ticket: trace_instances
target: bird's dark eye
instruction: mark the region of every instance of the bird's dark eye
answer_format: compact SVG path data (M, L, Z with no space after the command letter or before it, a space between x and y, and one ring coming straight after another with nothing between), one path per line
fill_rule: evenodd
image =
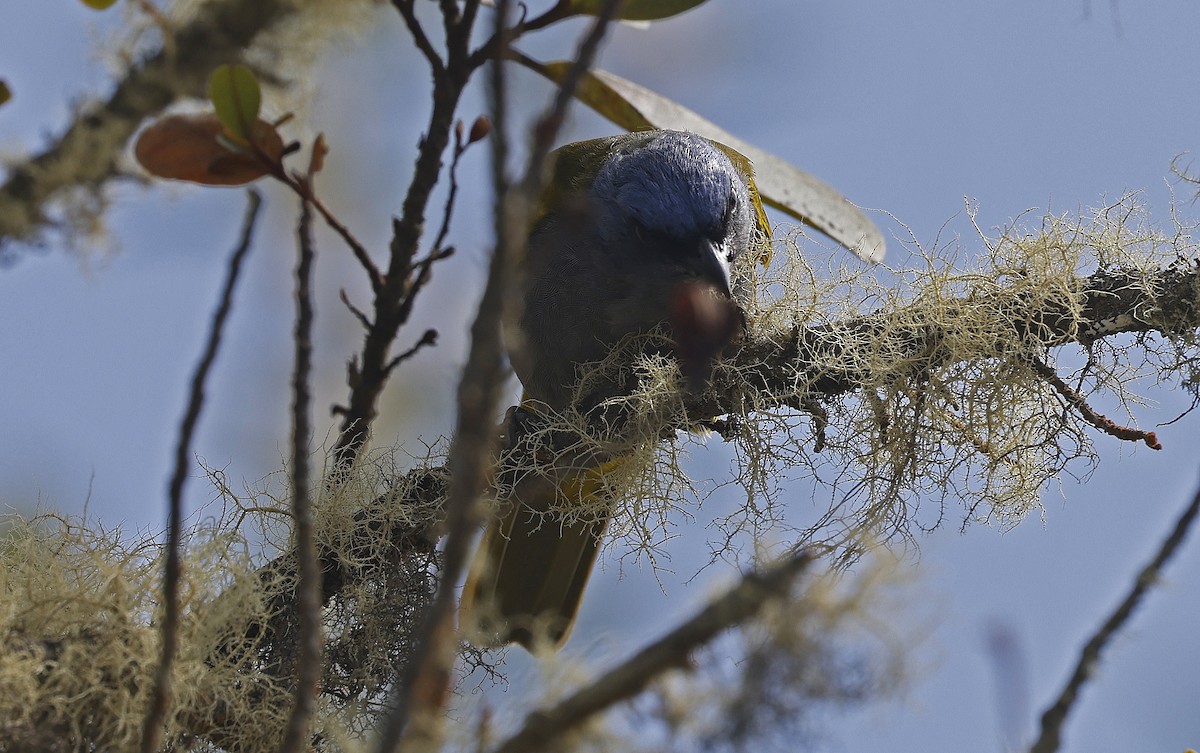
M722 220L723 225L728 226L732 219L734 213L737 207L738 202L736 194L730 193L727 199L725 211Z

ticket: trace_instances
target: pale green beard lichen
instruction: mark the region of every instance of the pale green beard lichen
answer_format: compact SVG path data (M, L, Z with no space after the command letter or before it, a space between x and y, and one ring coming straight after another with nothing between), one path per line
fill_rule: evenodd
M747 402L722 428L736 461L693 481L682 468L703 434L662 435L664 416L693 427L713 417L685 415L675 364L665 356L616 354L597 371L637 373L635 391L608 406L620 420L620 437L597 432L578 414L554 417L537 431L574 432L581 457L624 458L595 474L603 493L548 514L590 519L613 512L614 551L644 553L651 563L715 485L738 484L744 492L732 511L718 516L709 534L714 556L763 558L796 546L826 547L844 564L879 542L907 541L913 529L978 520L1009 527L1039 508L1043 493L1063 474L1086 475L1096 460L1092 442L1118 443L1087 423L1033 364L1040 358L1073 390L1122 422L1136 423L1142 385L1170 372L1195 396L1200 352L1192 328L1177 324L1152 295L1141 309L1119 315L1149 322L1169 335L1127 335L1091 340L1119 323L1082 321L1080 280L1097 271L1118 271L1139 291L1154 271L1197 260L1197 247L1186 226L1157 231L1133 197L1080 217L1045 216L1030 229L1015 223L984 241L978 258L952 265L955 247L910 248L923 267L904 271L833 266L811 240L796 232L779 242L772 267L753 276L758 304L749 314L752 340L794 338L797 331L848 341L809 353L838 353L841 361L784 363L783 390L763 391L750 363L717 363L715 376ZM158 536L121 534L89 521L47 517L10 525L0 548L0 629L7 646L0 658L0 751L30 750L49 739L85 740L96 749L127 750L137 742L158 654L162 548ZM291 597L289 493L276 478L250 493L234 494L218 471L208 470L220 500L190 530L185 542L180 643L167 740L203 728L211 744L231 748L276 740L290 709L295 601ZM436 550L446 479L444 448L440 443L415 458L390 448L363 459L336 483L318 484L317 530L329 577L343 579L324 610L327 661L315 724L330 749L345 749L374 725L394 670L412 653L411 631L433 591L441 564ZM857 385L831 395L812 392L822 374L852 372ZM463 671L493 671L479 651L466 650ZM1047 346L1042 315L1055 316L1058 348ZM558 472L550 456L526 471ZM814 491L797 493L796 484L815 479Z
M636 356L638 342L588 371L588 378L612 378L621 370L637 374L634 394L609 401L623 418L623 445L614 448L576 413L558 417L545 431L582 435L577 454L627 458L597 472L611 496L568 500L558 513L572 518L601 518L618 505L612 529L620 550L653 554L710 489L733 482L744 488L744 504L715 522L713 550L744 548L770 531L778 546L822 544L854 558L854 542L864 533L888 539L948 522L961 526L975 520L1008 528L1040 508L1043 494L1064 475L1087 476L1096 460L1093 442L1117 442L1089 425L1034 365L1052 366L1064 383L1123 423L1137 425L1138 390L1161 371L1152 365L1181 364L1182 381L1195 385L1196 344L1188 331L1172 337L1122 335L1094 341L1081 329L1104 325L1082 321L1081 278L1100 270L1118 270L1136 277L1198 254L1188 228L1155 229L1133 195L1111 205L1079 216L1046 215L1027 228L1024 217L991 236L976 227L983 249L969 260L956 241L927 249L912 241L907 245L918 267L904 270L850 265L845 254L821 247L799 230L778 241L770 269L750 269L758 305L748 312L752 338L788 341L798 327L831 339L818 352L836 353L839 361L796 363L787 391L766 392L727 361L717 365L718 375L749 401L724 432L737 454L731 478L689 479L680 462L704 436L679 434L676 441L661 441L662 417L683 415L683 400L674 363L660 356ZM856 374L860 387L830 396L816 390L822 376L844 372ZM797 514L805 479L815 479L816 514ZM1046 316L1064 333L1048 348ZM911 343L914 331L928 339L914 352ZM869 320L871 326L847 327L845 323ZM813 400L814 410L789 407Z

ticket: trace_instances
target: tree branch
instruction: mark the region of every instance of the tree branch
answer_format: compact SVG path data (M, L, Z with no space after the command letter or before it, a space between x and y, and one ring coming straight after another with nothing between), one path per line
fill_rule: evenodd
M1066 384L1053 368L1038 358L1030 358L1030 364L1041 377L1053 386L1056 391L1092 426L1116 438L1128 441L1140 441L1156 451L1162 449L1155 432L1138 430L1130 427L1121 426L1092 408L1078 391Z
M504 128L505 101L502 70L498 63L493 80L494 113L498 127L493 143L493 177L497 184L496 237L484 290L470 333L470 348L456 396L458 415L448 457L450 480L446 502L446 536L444 566L434 603L423 617L412 660L404 672L397 675L397 691L379 740L379 753L431 751L441 746L443 710L449 690L457 643L454 616L457 585L469 555L474 532L484 517L480 502L495 451L497 435L492 424L506 372L500 328L504 315L513 255L512 234L505 229L507 201L503 157L507 147ZM456 10L453 2L442 0L448 40L453 39ZM497 9L497 28L504 28L510 3L501 0ZM466 40L460 38L454 47L457 60L464 60ZM452 170L464 147L458 134Z
M1084 646L1071 676L1055 702L1042 714L1039 739L1030 747L1030 753L1055 753L1060 747L1063 726L1081 691L1092 676L1100 660L1102 652L1129 620L1149 590L1159 582L1162 571L1183 543L1200 510L1200 488L1177 520L1171 532L1162 542L1153 559L1140 572L1123 600Z
M298 753L310 747L310 724L322 670L322 634L320 576L310 481L309 444L311 437L311 394L310 387L312 352L311 336L314 316L312 297L312 270L315 254L311 230L313 203L302 197L298 231L299 258L296 269L296 314L295 318L291 458L292 511L295 531L295 555L298 565L298 655L294 705L279 748L280 753ZM311 194L312 172L300 179Z
M436 51L416 16L414 0L393 0L392 4L401 15L413 39L416 46L426 58L435 76L441 76L444 72L445 65L440 56Z
M884 348L916 376L926 373L932 363L948 363L957 358L994 358L986 342L973 354L940 351L948 331L979 319L968 315L969 298L949 302L951 309L962 306L962 321L952 315L936 323L922 320L906 309L880 311L844 321L756 334L728 355L710 388L654 413L666 428L661 435L673 439L675 429L694 425L691 416L743 416L747 410L767 411L779 407L793 407L816 416L818 423L836 420L822 415L810 401L829 398L875 384L876 377L864 365L873 362L860 350ZM1154 272L1107 270L1076 279L1069 287L1076 291L1079 318L1036 310L1011 310L1008 315L1046 347L1062 346L1076 338L1099 339L1132 332L1171 335L1200 330L1200 267L1181 263ZM320 548L323 603L366 584L383 581L409 553L430 551L441 533L452 466L412 470L396 485L403 493L367 502L356 518L360 523L336 549ZM514 495L537 494L539 484L552 489L556 479L528 472L531 466L558 466L558 459L531 461L530 453L545 455L548 448L517 443L513 450L502 454L492 487L483 492L503 503ZM288 626L296 615L296 589L285 587L271 591L270 624L248 623L244 629L262 645L292 640ZM258 576L263 583L295 583L295 559L289 554L263 567ZM797 371L811 387L804 400L796 399ZM380 552L380 542L386 542L387 558L363 554ZM885 333L886 344L870 340L870 333ZM410 643L396 650L411 654L414 645ZM395 510L409 511L398 520ZM205 730L196 727L193 732L204 737Z
M670 669L686 668L693 652L727 629L754 617L765 605L787 593L796 577L811 563L812 557L803 551L763 572L746 574L740 582L693 617L611 670L553 706L532 712L518 732L494 749L492 753L524 753L546 749L560 738L587 723L591 718L617 703L637 695L652 681Z
M334 451L337 465L348 468L368 441L370 429L377 414L378 401L389 376L390 352L400 328L410 317L417 292L428 278L430 267L423 267L416 281L413 277L414 264L424 227L430 196L441 175L443 154L449 144L457 105L470 74L466 61L468 53L467 46L478 0L468 0L466 11L459 15L456 9L454 23L447 19L447 55L444 67L433 67L433 105L428 126L420 145L413 177L402 205L402 216L394 221L389 262L380 287L375 291L373 316L354 370L348 403L336 410L343 417ZM403 9L403 0L397 0L397 7ZM430 259L439 257L431 252Z
M921 353L923 358L911 362L914 373L927 367L930 361L947 362L962 355L937 351L936 343L945 338L933 325L889 326L888 321L909 321L906 311L883 311L838 323L757 334L726 355L725 362L730 368L717 370L714 383L703 392L685 396L680 414L663 416L666 436L674 437L671 429L691 426L691 416L737 416L753 405L757 411L790 406L814 414L816 406L808 400L848 393L873 383L871 373L849 367L869 361L855 350L868 342L856 334L865 331L887 331L896 344L891 353ZM1179 264L1151 274L1108 270L1078 279L1074 286L1081 298L1082 321L1042 316L1041 339L1048 348L1069 343L1073 334L1093 341L1126 333L1175 334L1189 330L1200 330L1200 266ZM447 468L435 468L414 471L406 486L411 490L404 499L378 500L377 504L432 511L443 509ZM797 370L806 364L812 364L806 378L814 386L801 405L792 406L793 399L777 397L793 394ZM503 457L495 475L499 479L511 478L529 465L528 456L510 453ZM426 537L423 531L387 531L373 527L360 533L365 537ZM1014 312L1014 321L1029 321L1036 312ZM341 570L342 565L335 560L322 563L326 572ZM944 330L955 328L957 322L952 318L937 325ZM817 412L818 425L824 425L830 418ZM503 498L512 488L492 490ZM748 384L756 387L754 394L747 394Z
M218 65L239 59L259 35L296 11L296 4L287 0L259 0L249 3L238 0L208 0L198 6L193 17L173 34L173 55L161 50L128 70L105 102L81 108L65 131L38 154L12 165L0 190L0 262L13 259L12 241L34 241L50 221L47 205L74 187L97 191L119 174L118 160L126 142L144 120L184 97L204 97L209 74Z
M160 748L164 725L171 703L171 674L177 651L180 616L179 594L182 571L181 553L182 539L182 501L183 489L191 467L191 443L204 401L204 386L219 349L225 322L232 307L233 294L243 261L250 249L253 232L261 204L261 196L253 190L247 192L248 202L240 239L230 259L226 282L210 328L209 338L193 378L186 411L180 428L174 467L169 489L168 532L164 573L162 638L160 657L150 704L143 725L141 750L145 753L152 753Z

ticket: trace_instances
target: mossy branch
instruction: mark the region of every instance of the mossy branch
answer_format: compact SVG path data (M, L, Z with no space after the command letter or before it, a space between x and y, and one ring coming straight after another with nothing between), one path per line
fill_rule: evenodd
M675 431L693 427L696 416L744 416L749 412L793 407L810 415L814 408L808 401L822 401L906 377L917 385L932 368L968 359L989 359L1001 355L1004 347L998 341L971 354L944 349L955 329L979 319L967 313L971 300L949 301L948 310L961 310L961 322L954 314L936 322L915 316L913 307L876 313L836 323L756 334L727 355L710 388L701 393L677 397L652 411L658 422L654 436L673 438ZM1000 324L1023 333L1028 346L1048 349L1080 341L1091 343L1122 334L1192 336L1200 329L1200 264L1182 261L1151 273L1141 270L1103 270L1074 280L1081 315L1070 318L1057 312L1011 310L1011 320ZM447 474L446 468L415 469L403 483L404 497L377 500L377 504L421 510L424 521L443 507ZM502 497L514 490L502 482L520 477L528 485L531 461L524 451L503 454L495 475L503 488L492 492ZM401 533L383 530L375 523L360 534L371 541L380 536L397 537L397 541L428 541L437 534L434 525ZM580 458L565 464L567 468L593 463L604 450L594 445L572 443L572 452L589 452L587 463ZM538 461L538 467L563 467L561 456ZM344 572L338 561L325 559L326 573ZM873 371L865 365L874 362L889 365L885 374ZM327 597L337 591L338 579L327 581ZM797 393L798 374L807 386L801 399ZM894 357L882 361L875 356L882 350ZM557 478L542 477L545 484L555 485ZM529 446L529 454L547 449ZM619 451L618 445L608 445L608 451ZM724 424L736 426L736 418Z
M917 386L933 366L965 358L988 359L997 355L987 347L976 353L947 352L941 347L955 328L978 317L914 322L912 307L811 327L798 326L787 331L760 333L731 353L716 374L715 385L704 393L667 401L655 411L655 437L675 437L674 430L693 426L692 416L745 416L747 412L796 407L810 415L813 407L797 399L796 374L805 374L809 386L804 401L827 400L883 382L885 376L860 366L873 360L859 351L863 348L893 352L886 380L911 379ZM1142 270L1104 270L1073 281L1082 315L1069 319L1058 313L1013 310L1008 327L1023 330L1038 347L1053 348L1084 336L1093 341L1128 333L1183 337L1200 330L1200 266L1180 261L1150 274ZM389 548L400 556L415 550L430 551L438 536L449 472L443 466L412 470L396 483L397 495L378 498L359 513L359 521L340 548L322 548L323 597L326 601L389 570L395 563L363 561L355 552L378 550L380 540L392 541ZM555 440L554 446L562 455L529 459L547 448L518 443L516 449L504 454L496 471L497 486L492 491L502 505L509 494L536 495L552 490L562 479L548 469L591 467L608 452L622 452L620 445L570 442L570 450ZM268 565L261 573L264 582L288 583L294 568L290 555ZM267 612L273 615L295 614L291 592L277 592L278 603ZM877 338L884 331L890 344L861 337L866 332ZM969 307L969 300L950 301L950 309ZM255 629L274 634L277 629L264 625ZM407 511L398 518L385 511ZM562 438L562 433L537 436ZM738 418L726 423L736 427Z
M908 390L949 390L937 375L939 366L975 361L983 364L976 378L986 383L1010 349L1013 368L1025 363L1027 387L1041 379L1027 363L1028 351L1088 341L1095 349L1116 335L1159 336L1186 349L1200 327L1200 271L1194 262L1180 261L1157 269L1109 267L1058 287L1074 291L1063 305L1030 302L1024 310L1000 288L983 303L966 296L939 300L940 318L928 314L928 296L917 295L914 302L843 320L758 330L718 368L713 390L681 398L677 388L657 390L640 385L628 406L643 445L669 454L677 429L695 425L689 417L725 415L729 436L741 442L739 425L798 406L796 416L820 415L807 400L828 406L829 453L847 447L846 432L864 432L884 456L911 447L900 431L929 431L893 415L897 403L881 399L873 427L847 427L837 399L906 383ZM320 584L328 641L322 704L353 704L366 719L376 719L393 672L413 658L414 628L432 600L443 566L434 546L440 537L450 472L436 461L400 474L380 469L393 491L381 496L377 487L323 486L325 494L346 495L316 504ZM188 651L181 658L177 712L168 723L174 732L202 738L227 749L257 749L248 740L278 740L295 682L299 617L296 558L288 553L246 576L188 585L211 595L191 598L183 626ZM54 621L32 624L5 640L32 667L49 667L52 656L92 657L97 640L113 644L111 619L96 628L62 632ZM534 493L540 485L554 486L556 478L535 471L560 466L558 458L530 458L530 446L520 442L500 459L493 496ZM192 540L211 562L190 569L232 574L247 571L225 539L233 534L225 522ZM961 436L940 424L937 439L959 442L982 457L998 476L1012 472L1018 460L974 433L965 403ZM622 451L626 437L594 438L572 445L583 463L593 462L597 453ZM142 656L154 631L133 624L117 632L131 656ZM84 532L73 530L78 567L95 568L103 560ZM1035 403L1024 428L1062 420L1043 405ZM865 529L874 522L841 512L845 528ZM114 654L104 666L127 671L125 654ZM65 682L73 660L62 659L55 682ZM942 471L922 464L914 482ZM30 542L28 553L46 552L46 543ZM776 437L756 441L795 442L794 437ZM41 676L22 664L21 677ZM1044 385L1047 395L1062 397L1052 385ZM137 606L153 596L137 591ZM1055 410L1071 407L1060 399ZM977 344L964 352L962 342Z
M1200 262L1183 260L1149 273L1140 269L1104 269L1062 285L1075 291L1070 305L1078 314L1068 313L1066 305L1044 308L1004 305L987 324L987 332L1004 332L1011 337L978 341L974 353L942 347L952 335L979 324L979 309L1004 299L998 296L991 301L966 298L944 302L935 320L924 313L922 305L877 313L819 326L797 325L788 331L760 333L727 356L727 368L719 371L711 389L683 401L689 415L720 415L743 412L748 404L760 409L784 405L805 409L795 396L797 379L808 385L807 397L832 397L876 385L901 374L890 368L885 376L870 368L884 352L914 377L933 368L965 360L1007 357L1014 337L1031 349L1050 349L1074 342L1085 346L1121 334L1157 334L1170 337L1200 329ZM746 385L755 385L756 393L748 395Z

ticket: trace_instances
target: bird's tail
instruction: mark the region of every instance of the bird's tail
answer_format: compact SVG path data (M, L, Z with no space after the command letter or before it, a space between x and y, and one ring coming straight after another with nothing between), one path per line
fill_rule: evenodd
M500 645L514 641L530 649L539 642L558 646L566 640L572 628L609 519L608 513L576 519L548 510L561 509L564 502L591 506L601 497L602 478L619 459L567 481L560 489L547 491L558 498L553 506L528 500L516 503L506 515L491 522L485 532L467 580L462 601L462 613L476 622L485 640Z

